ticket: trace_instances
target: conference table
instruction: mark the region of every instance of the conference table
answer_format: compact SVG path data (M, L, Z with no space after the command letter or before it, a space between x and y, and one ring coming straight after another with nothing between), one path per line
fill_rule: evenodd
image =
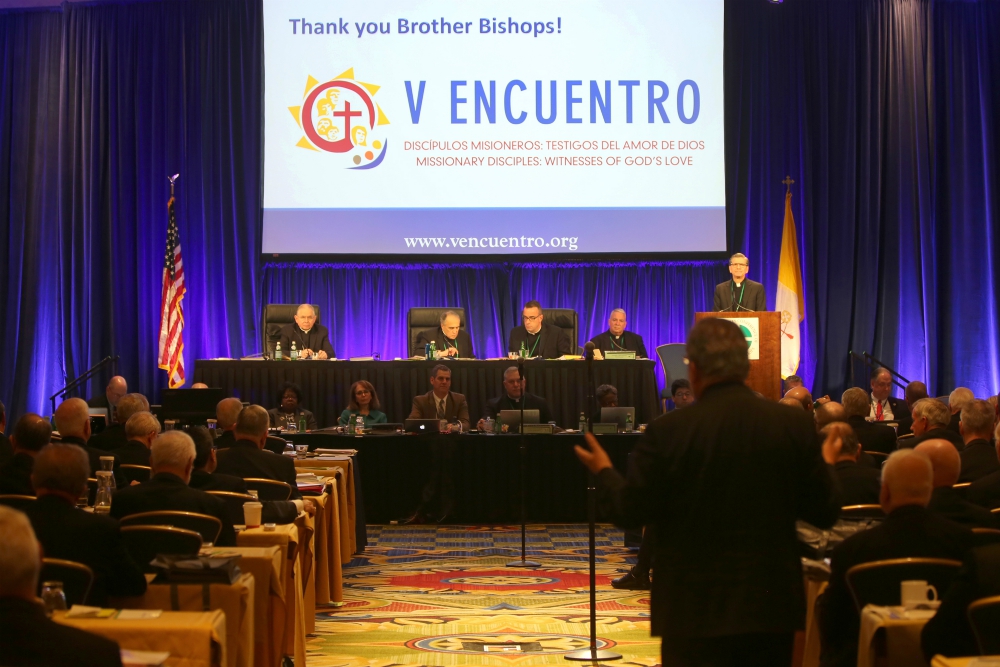
M428 393L430 369L442 362L452 369L452 391L466 395L473 424L484 416L487 401L501 395L503 372L516 362L507 359L487 360L410 360L376 361L303 360L296 361L248 360L201 360L195 360L194 381L224 389L228 395L269 408L277 407L277 392L284 382L294 382L303 389L302 407L313 412L320 427L336 425L340 414L348 406L350 385L357 380L366 380L374 385L383 411L391 423L402 423L409 414L414 396ZM552 419L563 428L575 428L586 406L587 388L587 362L580 360L550 360L535 359L524 362L527 391L546 399L552 411ZM617 388L620 406L635 407L635 424L647 423L660 414L654 360L600 360L592 362L594 387L609 383Z

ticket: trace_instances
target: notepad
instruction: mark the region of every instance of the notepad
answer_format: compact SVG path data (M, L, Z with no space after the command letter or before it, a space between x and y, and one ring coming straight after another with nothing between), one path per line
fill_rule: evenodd
M137 667L157 667L164 664L170 657L170 652L141 651L125 649L120 649L121 659L124 667L136 666Z
M104 608L73 604L66 614L66 618L111 618L118 612L114 609L105 609Z
M162 610L122 609L117 616L117 620L146 620L159 618L162 614Z

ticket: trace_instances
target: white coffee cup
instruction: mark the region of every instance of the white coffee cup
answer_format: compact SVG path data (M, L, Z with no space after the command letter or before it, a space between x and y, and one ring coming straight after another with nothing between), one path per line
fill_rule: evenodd
M249 501L244 503L243 507L244 511L244 519L247 529L260 527L261 523L262 503L258 502Z
M917 580L901 581L901 602L904 607L920 605L925 604L929 601L934 601L938 600L938 593L936 589L933 585L929 585L927 581Z

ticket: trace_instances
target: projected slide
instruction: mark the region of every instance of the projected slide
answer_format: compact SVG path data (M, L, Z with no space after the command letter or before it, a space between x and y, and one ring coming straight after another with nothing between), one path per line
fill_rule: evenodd
M334 0L264 0L265 68L264 253L434 255L457 260L493 255L695 252L725 251L723 79L723 0L526 0L341 2Z

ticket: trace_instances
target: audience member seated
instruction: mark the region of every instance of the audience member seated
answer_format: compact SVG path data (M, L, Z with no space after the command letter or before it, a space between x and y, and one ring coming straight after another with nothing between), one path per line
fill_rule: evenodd
M847 422L853 429L864 450L869 451L875 451L889 454L897 448L896 431L889 425L866 421L872 407L868 396L861 388L850 388L842 394L842 402L847 418Z
M137 412L130 417L125 426L125 433L128 440L126 444L115 451L121 463L146 466L150 466L150 449L154 440L161 433L161 426L158 419L149 412Z
M525 391L526 387L526 378L520 379L517 365L506 368L503 377L503 394L487 401L485 409L488 417L496 419L501 410L521 410L521 396L524 396L524 410L539 410L539 423L548 423L552 420L551 410L544 398ZM478 430L484 429L484 420L480 420L477 425ZM615 402L617 402L617 394L615 390L614 395Z
M87 452L91 467L91 477L96 477L96 471L102 469L100 457L112 457L115 482L118 488L125 486L129 483L120 471L120 461L115 453L102 450L90 446L89 441L91 434L91 424L87 404L80 398L70 398L59 405L54 415L55 424L62 442L79 446Z
M243 494L248 492L244 478L216 473L217 463L216 449L208 429L204 427L193 427L188 432L195 444L196 456L189 486L205 491L224 491ZM262 500L262 523L286 524L293 522L298 514L304 509L312 515L315 511L314 503L309 499L282 501Z
M0 400L0 468L8 462L13 456L13 449L8 438L5 434L6 430L6 414L4 404Z
M112 498L111 515L119 519L134 514L157 511L183 511L204 514L219 518L223 525L216 546L235 546L235 533L224 502L203 491L188 486L194 465L195 449L192 439L184 431L172 430L159 435L154 442L151 451L152 476L148 481L118 490Z
M297 487L295 466L292 460L264 449L267 440L269 416L266 410L258 405L252 405L243 409L238 416L234 434L236 440L230 448L218 452L216 472L246 478L262 478L285 482L291 486L291 499L298 499L302 497Z
M897 435L902 436L907 435L912 433L912 409L917 401L929 397L925 383L918 381L912 381L906 387L904 391L904 399L911 414L906 418L897 420L898 424Z
M7 507L0 506L0 579L0 665L52 667L66 665L76 667L121 667L120 648L115 642L84 631L57 623L47 618L44 608L36 597L42 557L38 540L27 517L22 513Z
M618 407L618 396L616 387L609 384L604 384L597 387L595 391L595 399L597 402L597 410L592 416L592 423L601 423L601 410L605 407Z
M234 431L239 413L241 412L244 406L238 398L231 397L224 399L217 404L216 412L217 422L217 429L221 430L221 435L216 439L215 444L217 449L225 449L231 446L235 442Z
M834 401L828 401L821 404L816 404L814 412L817 430L820 431L829 424L836 422L847 422L847 417L845 409L842 404ZM852 431L857 435L856 431L852 427Z
M947 592L943 592L941 604L933 618L924 626L921 636L922 647L928 663L935 654L950 657L975 656L980 654L967 614L968 606L976 600L1000 595L1000 543L972 549L965 559L963 566Z
M449 310L441 313L439 328L422 331L418 334L412 355L424 358L426 345L433 342L438 358L447 357L463 358L468 359L475 358L472 341L469 333L461 329L461 318L457 312Z
M548 359L557 358L563 355L570 355L578 353L576 341L571 342L565 332L558 326L545 324L541 306L537 301L532 300L525 304L522 313L522 324L512 329L509 334L508 351L512 354L518 354L523 346L526 351L526 358L539 357Z
M89 408L103 408L107 411L106 416L108 425L115 423L115 413L119 402L128 392L127 382L123 376L113 376L109 381L104 394L93 398L86 402Z
M930 512L940 515L968 528L1000 528L1000 521L988 510L965 500L953 487L959 476L961 461L958 453L948 441L941 439L926 440L914 449L924 454L931 460L934 473L934 488L928 508Z
M318 429L317 423L313 413L300 407L300 403L302 399L302 390L296 383L287 382L279 389L278 398L279 407L268 410L271 426L287 430L288 424L294 422L297 426L304 417L306 423L306 427L309 431Z
M461 423L462 431L468 431L470 423L468 405L464 395L451 391L451 371L449 367L439 363L431 369L430 380L432 390L425 394L414 397L408 419L444 419L450 424L456 422Z
M89 473L89 459L78 445L55 443L43 448L36 458L32 474L32 480L38 499L27 512L38 540L42 546L45 557L63 559L81 563L91 568L95 578L86 604L106 607L109 597L140 596L146 591L146 578L125 549L117 521L111 517L87 512L76 507L77 499L87 493L87 480Z
M807 414L811 417L813 416L814 406L811 394L808 390L803 387L795 387L787 392L783 398L790 398L799 402Z
M821 666L856 665L859 617L845 579L846 572L855 565L878 560L911 557L931 557L962 560L974 541L971 531L927 510L933 487L933 471L931 463L925 454L909 450L900 450L890 455L883 468L880 503L887 516L884 523L849 537L835 547L832 553L829 585L817 604L822 638Z
M841 487L841 501L842 506L868 504L878 504L880 500L880 475L878 470L858 464L858 457L862 453L858 439L851 426L843 422L834 422L824 427L820 432L823 439L833 433L835 437L840 437L842 442L841 452L835 465L835 471Z
M22 416L15 425L11 441L14 454L10 461L0 469L0 494L35 495L31 480L31 474L35 458L40 450L50 443L51 431L50 425L38 415L29 413Z
M945 439L952 443L959 452L964 451L964 443L961 436L948 428L950 416L948 407L936 399L929 398L918 401L914 406L912 417L912 430L914 437L899 440L897 445L901 448L912 448L927 440L936 439Z
M870 382L871 388L870 411L868 416L875 422L892 421L898 421L909 416L909 409L904 401L890 395L893 383L891 373L885 368L879 368L873 375Z
M784 392L786 393L792 389L798 387L804 387L804 383L803 379L799 376L794 374L786 377L784 381Z
M387 423L387 416L379 410L380 404L375 387L367 381L362 380L351 384L349 405L341 414L338 420L339 425L344 426L356 423L357 416L361 414L366 429L372 424Z
M961 434L960 425L961 413L964 407L976 400L972 391L965 387L958 387L949 394L949 407L951 416L948 427L954 433Z
M796 399L791 397L785 396L778 400L778 403L798 410L805 411L804 407L800 401Z
M966 497L969 501L988 509L1000 507L1000 471L995 471L973 482L967 490ZM994 429L994 440L996 444L996 453L1000 458L1000 423Z
M972 482L1000 470L1000 461L995 447L991 440L995 422L995 410L988 401L974 400L963 407L960 416L960 431L966 447L960 454L962 466L958 482Z
M668 398L673 402L673 409L687 407L691 405L695 402L694 395L689 381L685 378L674 380L669 389L665 387L661 394L661 408L664 413L668 411L666 403Z
M294 322L281 327L280 343L283 356L289 358L293 340L301 358L332 359L336 356L329 338L328 330L322 325L316 323L317 318L316 311L310 304L302 304L298 308L294 317Z
M647 358L648 354L641 336L631 331L626 331L627 322L625 309L617 308L611 311L608 322L608 330L591 339L595 346L595 359L603 359L606 351L630 351L635 352L637 358Z
M120 398L115 411L115 422L109 424L105 430L92 436L88 443L92 447L107 451L113 451L125 446L128 442L128 438L125 432L125 424L131 416L138 412L150 412L150 407L148 401L141 393L130 393Z

